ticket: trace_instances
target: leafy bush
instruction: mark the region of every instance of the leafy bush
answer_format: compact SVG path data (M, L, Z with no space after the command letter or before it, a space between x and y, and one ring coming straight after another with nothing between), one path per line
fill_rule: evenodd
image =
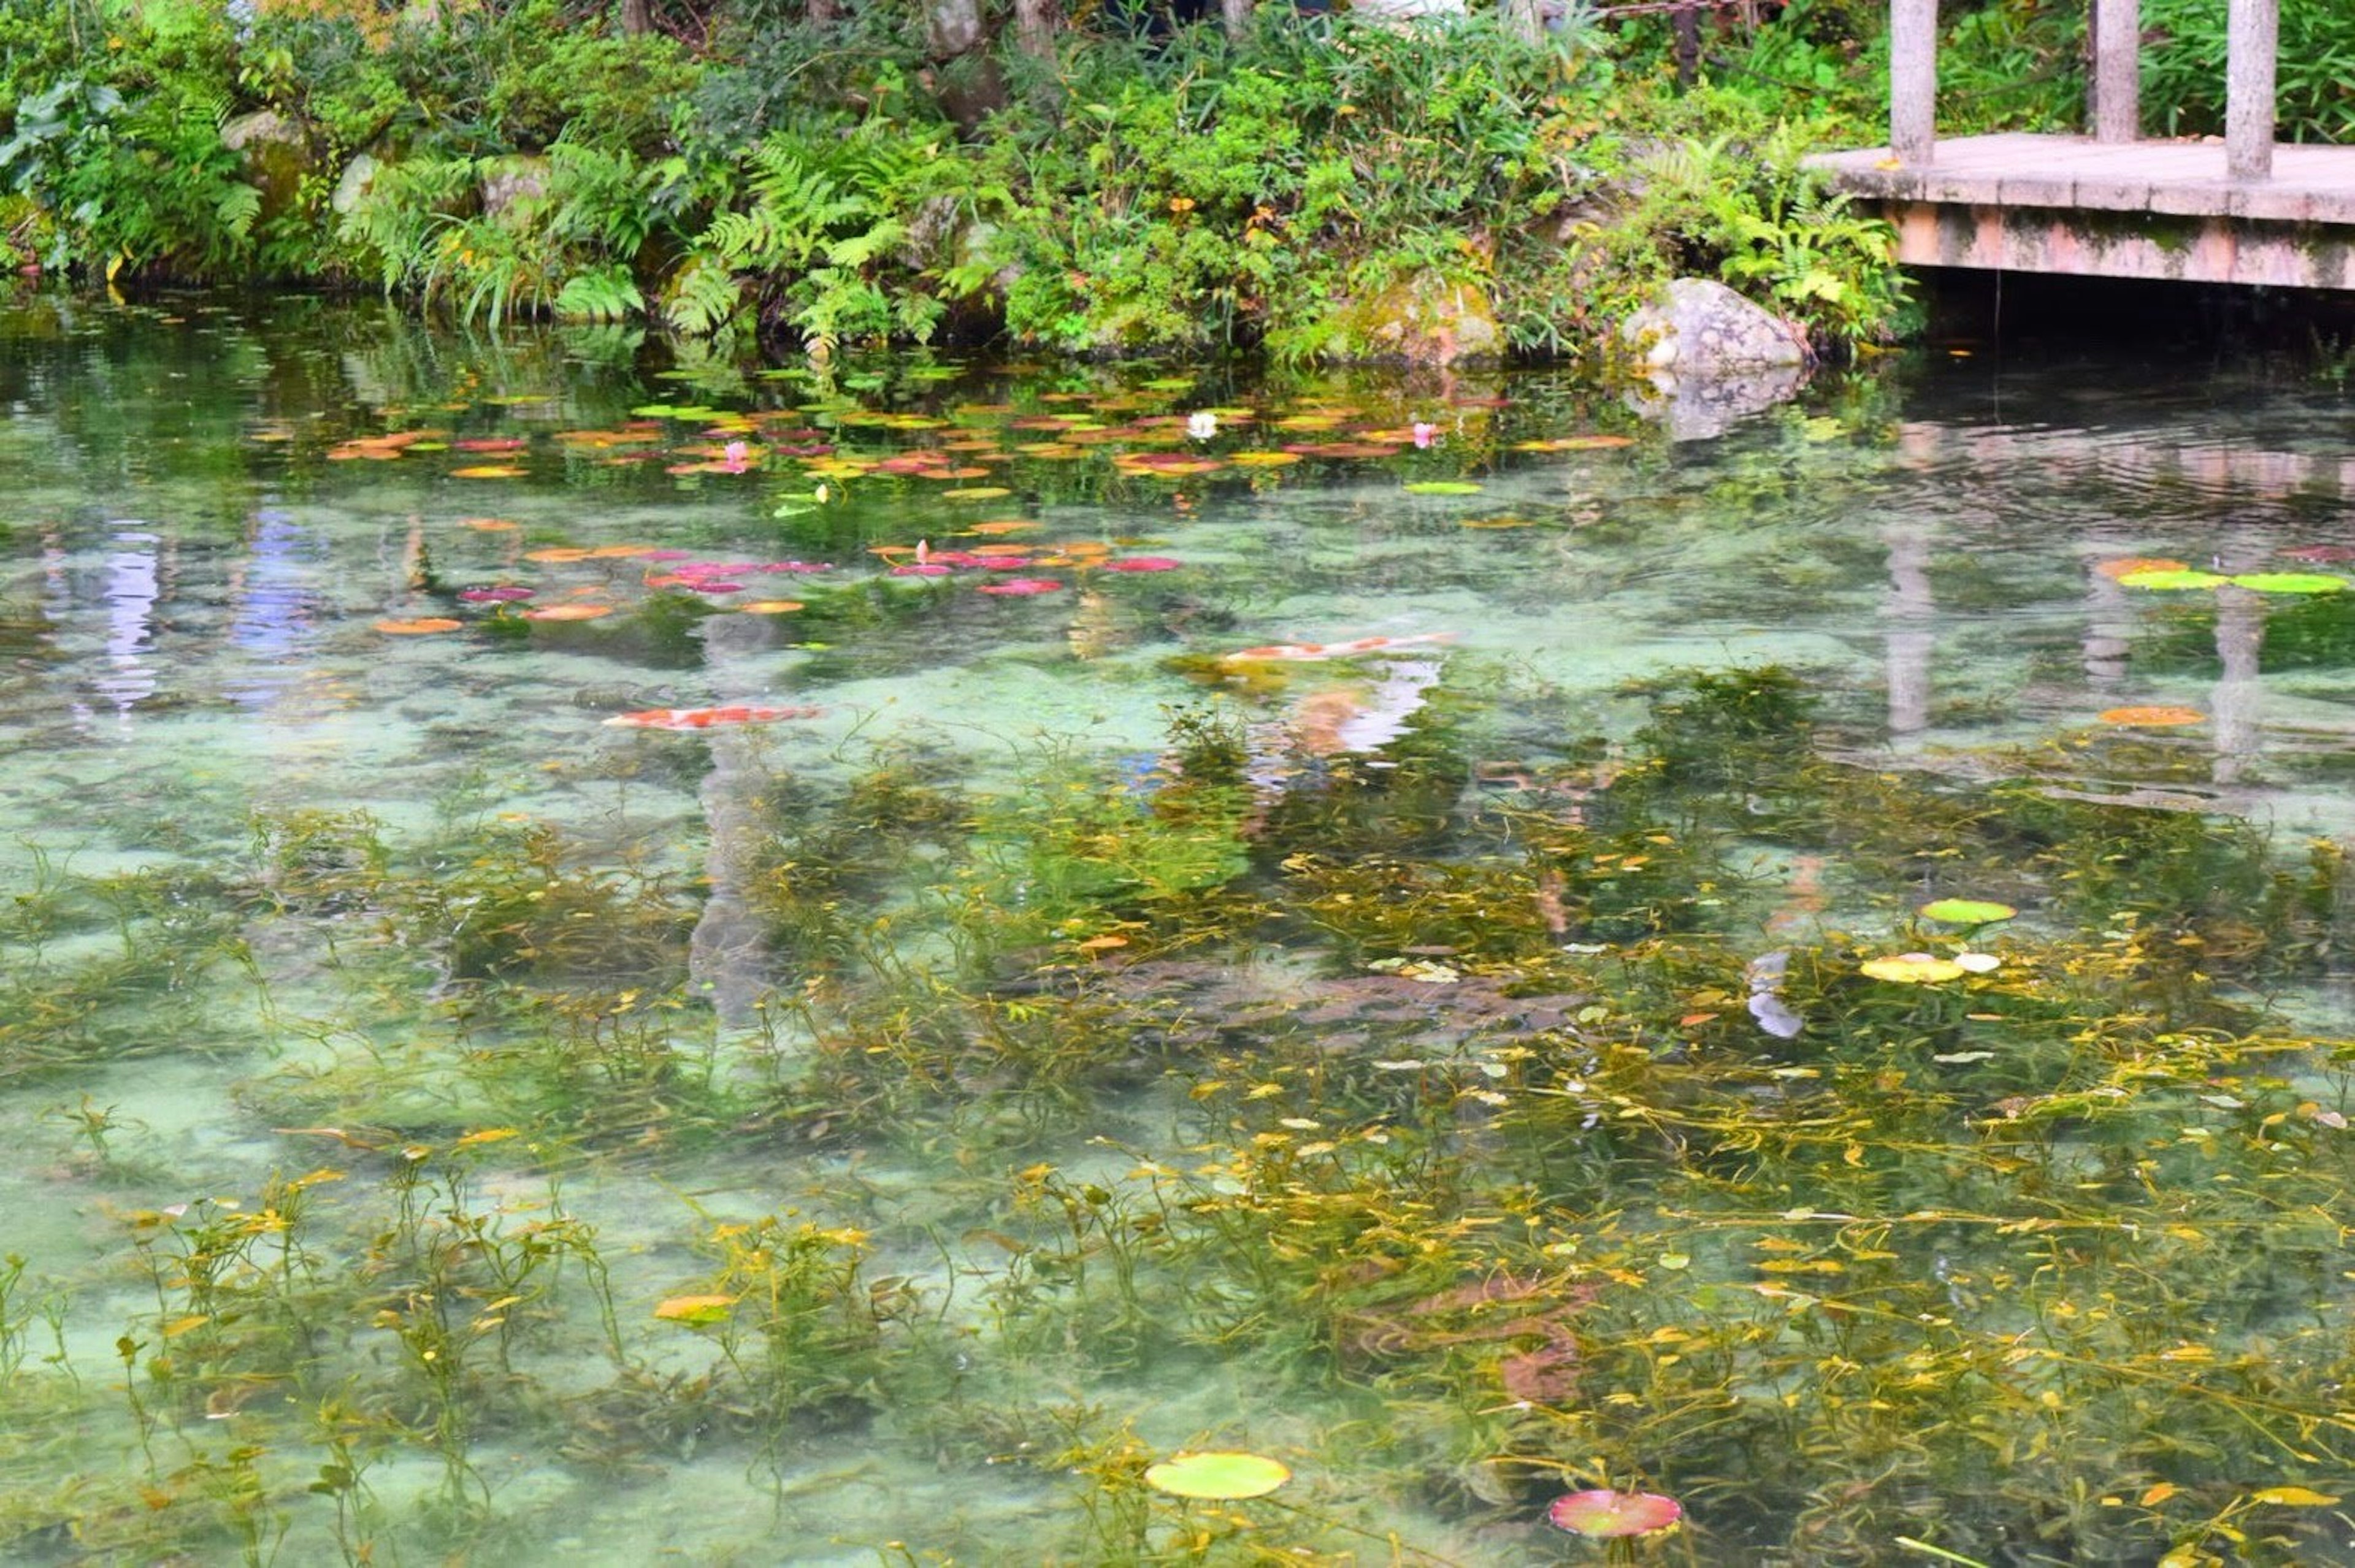
M186 276L362 274L466 317L545 313L605 322L643 314L698 337L757 326L825 351L839 341L925 341L951 323L1004 328L1018 341L1081 352L1261 349L1292 360L1369 351L1408 294L1442 285L1491 315L1513 348L1554 353L1589 341L1656 282L1681 271L1709 271L1830 338L1886 333L1899 302L1884 232L1815 188L1797 165L1815 131L1790 129L1757 90L1684 91L1622 63L1603 35L1580 28L1530 42L1494 13L1401 31L1269 5L1239 40L1210 26L1145 37L1100 18L1046 54L927 63L914 10L879 7L815 23L757 0L718 12L700 59L665 37L624 37L568 20L559 0L488 0L414 21L343 1L234 22L210 0L158 0L112 17L104 56L69 47L116 0L0 0L31 36L0 39L0 80L27 87L0 139L8 233L93 271L130 264ZM230 114L261 107L295 125L310 163L264 201L218 129ZM1817 22L1760 36L1751 56L1824 77L1846 55ZM372 187L331 191L361 151L378 161Z

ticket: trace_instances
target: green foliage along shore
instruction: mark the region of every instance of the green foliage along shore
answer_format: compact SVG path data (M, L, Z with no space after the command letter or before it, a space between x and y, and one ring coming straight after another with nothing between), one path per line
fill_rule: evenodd
M742 3L605 12L559 0L427 0L398 12L346 0L233 8L217 0L0 0L0 237L21 270L104 279L373 286L469 320L530 315L643 323L695 337L769 337L805 349L950 338L1094 354L1263 351L1284 359L1579 355L1667 277L1716 275L1832 347L1898 332L1905 308L1885 229L1825 194L1799 165L1806 150L1868 132L1870 51L1827 42L1849 23L1805 14L1750 36L1714 36L1697 81L1678 82L1665 35L1597 26L1580 6L1546 29L1490 10L1413 26L1266 6L1227 27L1137 9L1048 13L954 50L940 37L943 5ZM1751 69L1763 58L1832 72L1843 91L1794 90Z

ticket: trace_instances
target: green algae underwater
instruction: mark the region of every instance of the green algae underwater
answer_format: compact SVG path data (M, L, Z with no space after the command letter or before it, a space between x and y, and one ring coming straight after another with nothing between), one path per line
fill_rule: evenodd
M650 361L610 333L440 337L364 310L184 299L135 309L27 301L0 313L7 715L0 1092L17 1151L0 1179L0 1561L49 1563L2120 1563L2350 1562L2349 955L2344 779L2355 604L2235 585L2139 592L2136 571L2319 576L2350 555L2336 394L2262 373L2088 402L2083 366L2004 374L1931 362L1831 383L1711 441L1671 443L1596 389L1556 378L1231 385L1212 375L895 364L820 374Z

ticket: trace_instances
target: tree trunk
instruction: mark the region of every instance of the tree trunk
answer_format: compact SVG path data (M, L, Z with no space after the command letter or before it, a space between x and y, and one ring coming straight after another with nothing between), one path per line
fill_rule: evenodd
M653 32L653 21L650 0L622 0L621 26L623 33L630 36L641 36Z
M1060 27L1060 0L1015 0L1017 44L1022 54L1035 60L1046 61L1054 59L1056 35Z
M807 0L805 10L806 21L815 26L828 26L839 20L842 13L838 0Z
M1673 16L1677 80L1680 86L1691 87L1698 79L1701 43L1700 13L1697 5L1689 0Z
M1230 39L1239 39L1250 29L1254 0L1222 0L1221 14L1225 33Z

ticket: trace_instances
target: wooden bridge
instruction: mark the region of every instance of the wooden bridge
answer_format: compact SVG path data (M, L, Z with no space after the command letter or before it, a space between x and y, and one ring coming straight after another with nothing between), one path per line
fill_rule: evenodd
M1890 145L1828 155L1811 160L1840 189L1875 204L1898 229L1898 260L1910 265L2355 290L2355 147L2276 144L2275 102L2279 0L2229 0L2226 133L2222 140L2144 140L2139 116L2140 0L2092 0L2091 135L2002 134L1935 139L1937 0L1891 0Z

